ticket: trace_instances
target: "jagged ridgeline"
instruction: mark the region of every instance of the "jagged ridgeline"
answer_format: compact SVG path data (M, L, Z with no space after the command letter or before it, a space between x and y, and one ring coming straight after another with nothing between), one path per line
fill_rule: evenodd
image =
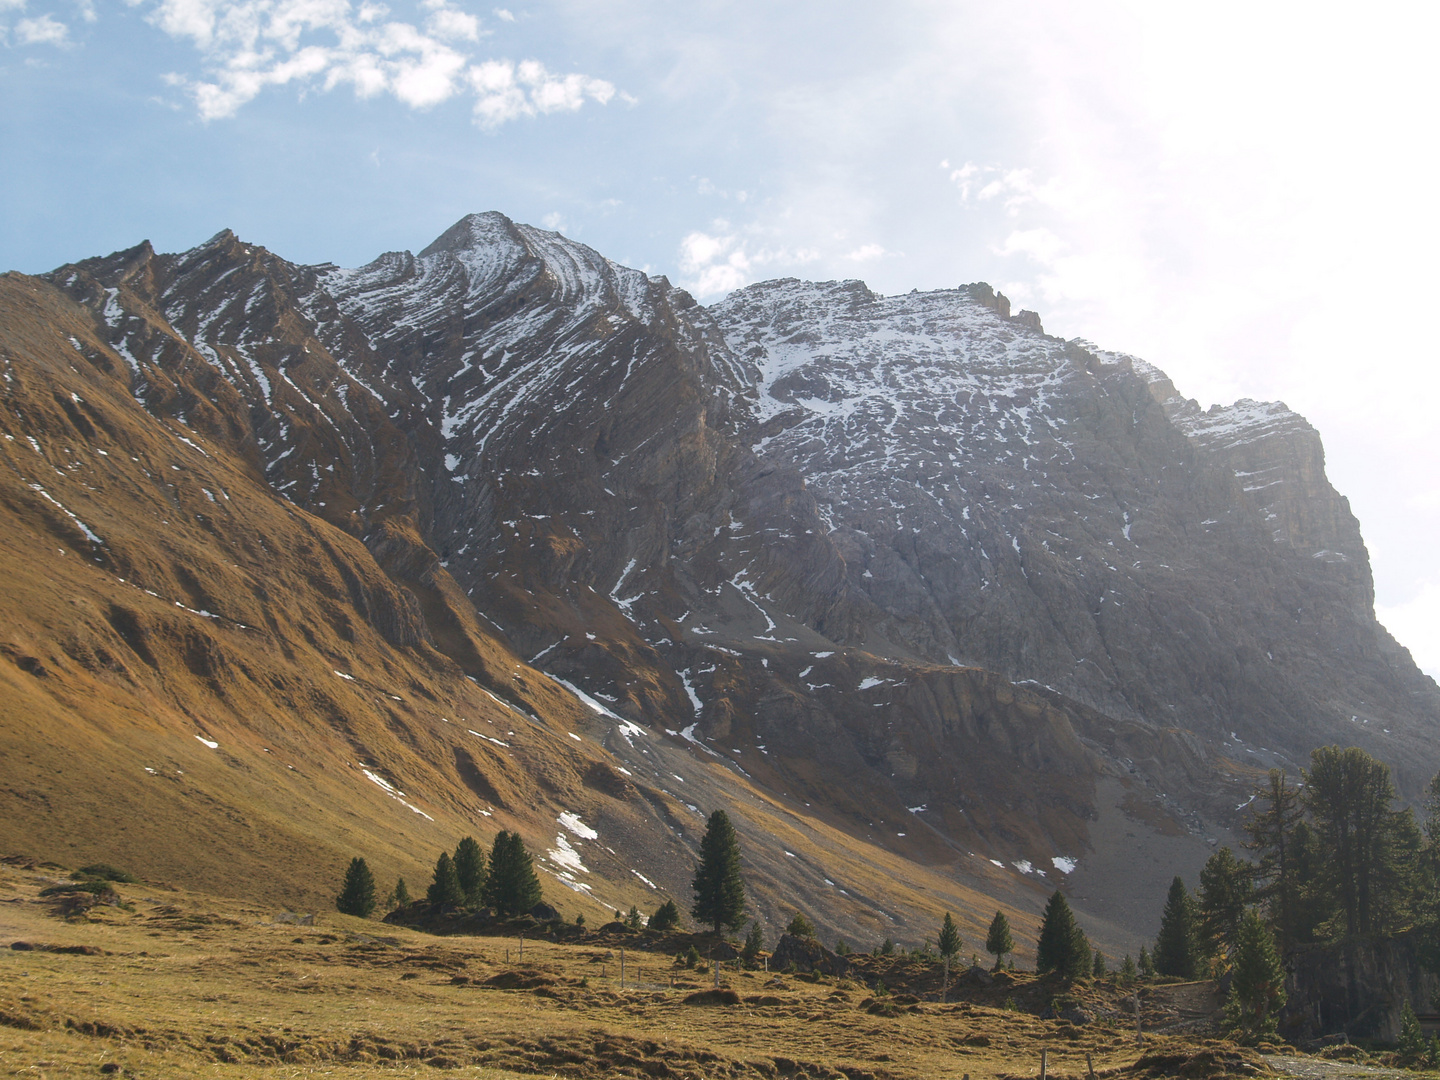
M1143 361L1054 338L985 285L883 298L857 282L766 281L712 305L560 236L487 214L465 218L418 255L392 252L359 269L293 265L226 232L178 256L141 247L0 284L1 454L0 805L10 846L72 862L110 857L145 873L298 904L328 905L348 860L362 850L377 882L429 880L427 852L512 829L534 853L548 902L591 920L686 892L706 814L724 808L740 834L752 913L776 927L800 907L828 939L919 944L951 910L965 941L981 941L999 903L1023 952L1032 949L1037 915L1057 883L1112 956L1150 932L1173 874L1194 875L1271 765L1294 770L1321 743L1357 744L1394 765L1401 794L1415 794L1440 765L1440 692L1375 620L1368 559L1355 518L1325 478L1319 435L1284 405L1247 402L1203 412Z

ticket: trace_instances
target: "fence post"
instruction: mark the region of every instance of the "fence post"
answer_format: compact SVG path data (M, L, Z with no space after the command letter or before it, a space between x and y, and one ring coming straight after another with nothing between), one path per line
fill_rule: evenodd
M625 951L622 946L620 949L620 988L623 989L625 981Z
M1047 1080L1048 1062L1048 1049L1042 1047L1041 1054L1040 1080Z

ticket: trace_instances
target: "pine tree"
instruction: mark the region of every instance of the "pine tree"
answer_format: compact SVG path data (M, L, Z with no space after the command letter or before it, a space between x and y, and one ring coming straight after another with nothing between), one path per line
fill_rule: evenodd
M643 924L643 918L637 906L632 905L624 921L627 927L634 930L638 930L642 928Z
M442 852L437 860L432 882L427 891L428 903L454 907L464 903L464 895L450 853Z
M1424 1064L1428 1056L1428 1048L1417 1017L1408 999L1403 1003L1400 1021L1400 1029L1397 1050L1402 1064L1408 1066Z
M1107 972L1106 960L1102 952L1097 949L1093 952L1092 974L1094 978L1102 978Z
M1119 971L1119 978L1122 986L1127 987L1131 986L1135 981L1138 973L1136 964L1133 958L1127 953L1125 956Z
M1198 910L1199 921L1198 932L1201 954L1208 956L1224 957L1235 944L1240 923L1252 895L1251 873L1253 868L1237 859L1229 847L1224 845L1211 855L1201 870Z
M998 909L987 933L985 950L996 957L994 970L1000 970L1003 958L1007 954L1013 952L1014 944L1007 917Z
M403 876L398 876L395 886L387 897L385 904L387 911L393 911L408 906L411 902L411 897Z
M677 906L672 899L667 899L663 904L659 906L649 920L648 925L651 930L664 931L678 928L680 921L680 914Z
M482 891L483 903L494 908L501 918L526 913L542 900L542 891L533 867L533 861L518 833L502 831L495 836L489 862L489 872Z
M1419 845L1418 832L1409 811L1396 812L1391 807L1396 797L1388 766L1358 748L1328 746L1313 750L1301 801L1312 817L1321 848L1327 854L1320 866L1324 887L1337 901L1347 937L1390 930L1405 914Z
M1043 974L1054 971L1071 980L1088 973L1090 960L1089 948L1066 900L1057 888L1045 907L1037 948L1037 972Z
M758 920L752 920L750 929L744 941L741 952L742 958L748 963L753 963L755 959L763 949L763 937L761 928Z
M1230 994L1226 1007L1227 1024L1243 1038L1253 1039L1276 1029L1279 1011L1285 1005L1284 973L1273 937L1255 911L1247 911L1242 917L1237 934L1235 957Z
M946 912L938 935L937 942L938 951L942 957L951 958L960 952L962 945L961 935L951 913Z
M1155 970L1152 958L1146 947L1142 944L1139 952L1139 956L1137 964L1139 974L1143 977L1151 977L1155 975Z
M1181 878L1176 875L1171 884L1156 941L1153 961L1157 973L1187 979L1196 979L1198 967L1198 955L1195 908L1193 899Z
M336 897L336 907L340 912L368 919L376 905L375 886L373 876L363 858L355 857L349 864L340 893Z
M744 883L741 875L739 846L733 826L723 810L716 810L711 814L700 847L700 860L693 883L695 899L691 913L698 922L712 925L717 936L723 926L735 930L743 925L745 906Z
M486 856L475 839L467 836L461 840L456 850L453 860L464 898L464 903L474 908L482 904L483 888L487 871Z
M1255 809L1243 826L1249 838L1244 847L1257 853L1256 879L1260 884L1254 895L1264 906L1283 948L1301 939L1298 933L1300 890L1294 836L1302 818L1298 790L1290 785L1283 770L1271 769L1268 776L1268 787L1255 794L1266 801L1266 810Z
M796 937L805 938L816 938L816 932L814 926L803 913L798 911L787 926L786 933Z

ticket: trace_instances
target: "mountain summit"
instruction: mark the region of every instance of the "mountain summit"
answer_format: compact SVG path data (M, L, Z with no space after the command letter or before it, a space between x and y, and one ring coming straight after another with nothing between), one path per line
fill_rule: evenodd
M356 849L385 877L414 876L457 836L513 827L539 852L548 883L599 914L685 893L706 812L723 806L737 824L761 915L801 905L828 931L919 941L934 912L950 906L974 941L999 901L1025 921L1061 879L1101 940L1127 944L1150 927L1172 874L1193 874L1266 767L1296 768L1321 743L1358 744L1391 765L1412 794L1440 767L1440 692L1375 620L1368 557L1349 504L1326 481L1319 435L1283 404L1246 402L1204 412L1143 360L1052 337L983 284L884 298L858 282L760 282L712 306L566 238L489 213L465 217L418 254L389 252L360 269L293 265L226 232L177 256L142 246L33 277L0 278L0 361L5 381L0 489L6 573L0 807L35 853L73 850L300 901L322 895Z

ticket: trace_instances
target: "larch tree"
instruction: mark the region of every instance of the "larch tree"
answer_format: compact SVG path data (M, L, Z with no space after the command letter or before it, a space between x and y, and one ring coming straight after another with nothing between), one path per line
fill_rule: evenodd
M958 954L962 947L962 941L960 933L951 913L946 912L937 937L937 949L941 956L947 959L952 958Z
M698 923L712 925L717 936L722 928L737 929L743 925L745 913L745 896L740 864L740 851L734 828L724 810L715 810L708 819L706 831L700 846L700 859L692 886L695 898L691 913Z

